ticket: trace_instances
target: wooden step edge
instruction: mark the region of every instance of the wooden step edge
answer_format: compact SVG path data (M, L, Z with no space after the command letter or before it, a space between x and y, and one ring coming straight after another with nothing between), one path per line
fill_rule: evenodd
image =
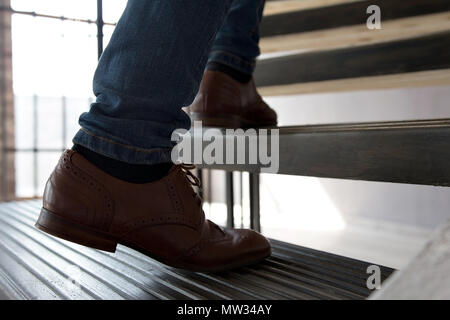
M277 52L301 51L326 50L339 48L352 47L392 41L417 37L450 30L450 11L442 13L438 13L399 19L382 22L382 29L376 30L371 30L364 24L331 29L266 37L260 40L260 49L263 54Z
M304 83L297 83L285 85L267 86L258 88L258 92L264 96L281 96L303 94L310 94L334 92L344 92L374 90L384 90L404 88L412 88L438 86L450 86L450 69L415 72L387 75L355 78L323 81Z

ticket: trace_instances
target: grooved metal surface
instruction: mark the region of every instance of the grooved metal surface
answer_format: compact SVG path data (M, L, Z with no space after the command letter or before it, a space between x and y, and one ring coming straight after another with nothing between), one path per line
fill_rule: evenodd
M0 204L0 298L23 299L365 299L370 293L366 286L367 275L366 270L369 263L272 240L273 253L270 258L259 264L227 272L215 274L193 273L167 267L131 249L119 245L116 253L112 254L85 247L50 236L33 227L39 213L41 202L33 200ZM386 279L394 270L381 266L382 280Z

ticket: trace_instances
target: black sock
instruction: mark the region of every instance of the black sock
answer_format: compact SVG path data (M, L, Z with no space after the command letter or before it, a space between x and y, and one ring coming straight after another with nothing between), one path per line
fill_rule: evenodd
M106 173L122 180L133 183L149 183L160 179L167 175L173 163L163 163L151 165L132 164L120 161L104 156L82 146L75 144L71 149L79 153L90 162Z
M246 83L250 81L252 77L252 75L250 74L244 73L224 64L212 61L208 62L206 66L206 70L215 71L220 71L226 74L231 77L235 80L242 83Z

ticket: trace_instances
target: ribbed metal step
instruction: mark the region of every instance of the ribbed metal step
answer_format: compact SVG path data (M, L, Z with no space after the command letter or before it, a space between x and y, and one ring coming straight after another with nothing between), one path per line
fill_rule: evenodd
M273 252L272 256L264 262L257 265L219 274L207 274L186 272L167 267L127 247L119 246L117 252L112 254L88 248L47 235L33 227L41 206L41 201L20 201L0 204L0 298L31 299L365 299L370 293L366 286L368 263L331 254L272 240ZM382 266L382 281L389 276L393 270Z

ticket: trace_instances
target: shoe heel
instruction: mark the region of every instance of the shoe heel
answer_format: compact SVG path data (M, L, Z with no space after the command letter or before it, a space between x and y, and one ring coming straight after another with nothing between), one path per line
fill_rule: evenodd
M109 235L103 233L70 221L43 208L42 207L40 215L35 225L40 230L52 235L69 241L100 250L111 252L115 252L117 244L117 241Z

